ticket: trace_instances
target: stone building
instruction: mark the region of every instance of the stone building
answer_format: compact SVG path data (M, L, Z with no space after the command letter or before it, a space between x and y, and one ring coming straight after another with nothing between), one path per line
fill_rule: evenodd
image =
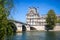
M45 30L46 20L46 15L44 16L40 16L36 8L34 7L30 7L28 12L26 16L26 23L32 25L29 27L32 27L36 29L37 30ZM60 30L60 24L60 23L57 23L54 29L54 30ZM60 15L57 15L57 18L60 19ZM59 29L58 29L58 28L59 28Z
M40 18L39 14L36 8L35 7L31 7L30 9L29 7L29 10L26 16L26 20L27 24L28 24L32 25L30 26L36 29L37 30L44 30L44 27L42 23L45 21L44 19ZM41 20L40 21L40 19L41 19Z

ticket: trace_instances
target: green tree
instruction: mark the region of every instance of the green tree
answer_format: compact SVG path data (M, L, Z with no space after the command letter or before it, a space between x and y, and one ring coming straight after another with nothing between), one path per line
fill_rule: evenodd
M57 17L54 11L55 10L49 10L46 18L47 25L46 26L46 28L47 32L48 30L52 30L55 26L57 19Z
M0 0L0 40L3 40L5 35L7 34L7 29L10 29L8 30L10 35L11 31L12 33L12 29L13 28L9 27L8 22L9 24L8 17L10 13L10 11L12 7L12 0Z

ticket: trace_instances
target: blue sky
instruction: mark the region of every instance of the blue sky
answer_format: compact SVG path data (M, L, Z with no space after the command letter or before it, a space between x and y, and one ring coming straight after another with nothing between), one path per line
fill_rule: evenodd
M12 16L14 19L15 20L23 22L26 22L26 15L28 12L29 7L36 7L38 12L40 15L44 15L48 13L47 12L51 9L52 9L56 12L55 13L59 15L60 13L60 0L14 0L14 7L11 11Z

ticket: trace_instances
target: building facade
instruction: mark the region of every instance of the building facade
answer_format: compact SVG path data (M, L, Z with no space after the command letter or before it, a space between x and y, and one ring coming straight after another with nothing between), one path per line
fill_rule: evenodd
M45 30L46 20L46 15L44 16L40 16L36 8L34 7L30 7L28 12L26 16L26 23L30 25L31 25L31 27L35 28L37 30ZM60 25L57 25L60 23L57 23L56 27L53 29L56 30L58 28L60 28ZM58 16L57 14L57 18L60 19L60 15Z
M40 16L36 8L35 7L31 7L30 9L29 7L29 10L26 16L26 20L27 24L28 24L32 25L30 26L33 27L37 30L44 30L44 24L45 20L42 18L44 17L40 18Z

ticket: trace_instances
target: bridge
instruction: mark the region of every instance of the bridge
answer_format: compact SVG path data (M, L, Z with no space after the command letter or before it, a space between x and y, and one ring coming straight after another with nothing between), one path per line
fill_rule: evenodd
M25 23L13 20L9 20L11 23L12 21L12 27L14 31L19 32L26 31L30 31L30 25ZM14 24L15 27L13 27Z

